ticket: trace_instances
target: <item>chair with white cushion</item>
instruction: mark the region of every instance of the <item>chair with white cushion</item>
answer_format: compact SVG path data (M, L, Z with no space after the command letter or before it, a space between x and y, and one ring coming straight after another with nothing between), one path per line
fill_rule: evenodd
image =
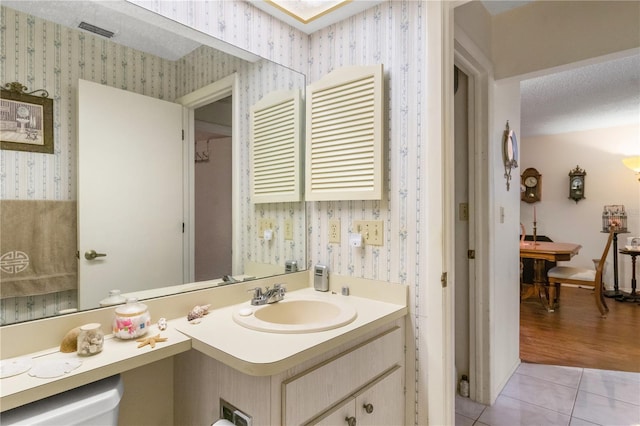
M605 263L613 239L614 233L611 229L602 255L595 269L584 268L565 266L557 266L550 269L547 274L549 285L554 285L556 288L556 294L557 300L559 300L561 283L580 285L593 286L595 291L595 298L596 305L601 314L602 318L605 318L609 310L604 299L602 277Z

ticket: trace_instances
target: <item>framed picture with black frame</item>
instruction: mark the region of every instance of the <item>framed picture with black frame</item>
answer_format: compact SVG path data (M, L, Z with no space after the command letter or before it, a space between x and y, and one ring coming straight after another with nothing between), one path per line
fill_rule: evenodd
M42 89L27 93L27 88L20 83L14 82L5 85L0 92L0 148L4 150L12 150L43 153L53 154L54 150L53 121L53 99L48 97L48 92Z

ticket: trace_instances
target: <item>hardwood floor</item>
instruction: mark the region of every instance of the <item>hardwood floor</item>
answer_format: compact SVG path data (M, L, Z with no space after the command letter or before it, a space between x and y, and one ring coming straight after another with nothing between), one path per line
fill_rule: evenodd
M640 304L605 299L610 311L606 319L602 319L595 304L593 290L562 286L560 309L552 313L548 313L537 299L533 298L522 301L520 305L520 357L523 362L635 372L640 372Z

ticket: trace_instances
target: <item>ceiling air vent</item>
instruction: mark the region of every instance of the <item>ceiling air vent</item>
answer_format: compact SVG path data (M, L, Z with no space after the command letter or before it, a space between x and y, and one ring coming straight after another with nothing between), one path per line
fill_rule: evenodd
M85 22L84 21L79 24L79 28L93 33L107 38L111 38L113 37L115 33L105 29L96 26Z

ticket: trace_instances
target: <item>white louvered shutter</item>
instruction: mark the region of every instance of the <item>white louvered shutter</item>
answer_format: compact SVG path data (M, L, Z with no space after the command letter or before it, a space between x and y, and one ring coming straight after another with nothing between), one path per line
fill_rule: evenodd
M251 107L251 195L253 203L290 202L302 201L302 190L303 186L301 133L302 127L301 101L300 90L271 92Z
M306 114L306 184L305 199L311 201L342 200L378 200L382 198L383 178L382 161L383 155L384 95L383 65L379 64L374 66L348 67L336 70L307 87Z

